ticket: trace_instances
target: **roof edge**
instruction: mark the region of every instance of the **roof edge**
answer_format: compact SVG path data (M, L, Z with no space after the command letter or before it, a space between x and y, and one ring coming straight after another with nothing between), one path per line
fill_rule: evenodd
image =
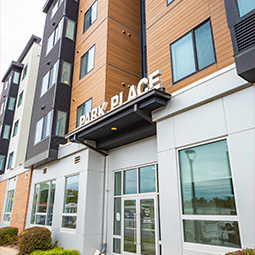
M12 61L8 69L7 70L7 71L3 77L1 81L4 82L13 68L16 67L20 69L21 69L25 66L24 65L18 62L14 61Z

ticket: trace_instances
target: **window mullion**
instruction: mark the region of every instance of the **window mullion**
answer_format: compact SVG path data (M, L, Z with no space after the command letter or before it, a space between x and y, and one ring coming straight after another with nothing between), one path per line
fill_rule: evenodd
M194 30L190 31L192 32L192 40L194 53L195 63L196 73L199 69L198 64L197 52L196 43Z

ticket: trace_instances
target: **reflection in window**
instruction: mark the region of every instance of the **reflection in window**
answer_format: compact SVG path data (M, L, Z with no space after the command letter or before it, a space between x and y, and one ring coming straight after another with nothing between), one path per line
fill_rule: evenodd
M15 107L15 100L17 100L13 97L10 97L9 99L8 110L12 110L13 111Z
M2 220L9 222L10 222L11 218L11 214L13 206L14 194L15 193L14 190L9 190L7 195L5 208L4 215L4 219Z
M152 192L156 192L156 176L155 165L150 165L152 166L148 166L139 168L139 173L140 193Z
M19 120L17 120L14 125L13 133L13 137L17 134L18 128Z
M220 245L232 247L240 247L240 243L237 222L232 222L233 216L237 215L232 182L232 178L229 160L227 143L226 140L222 140L208 144L202 145L187 149L179 150L179 158L181 181L182 200L184 224L185 240L188 242L203 243L214 245ZM230 223L235 230L234 237L235 241L224 242L223 231L226 223ZM220 216L221 215L230 216L229 221L223 222L210 221ZM200 215L204 215L204 217L207 221L200 221ZM195 220L193 215L197 215ZM191 219L189 215L193 216Z
M11 126L6 124L4 125L3 136L4 139L9 139L10 132Z
M87 30L95 21L97 17L97 1L94 2L94 3L85 14L84 17L84 22L83 33L87 31Z
M114 233L112 234L117 235L121 235L121 199L119 196L118 198L114 198Z
M133 170L124 171L124 194L133 194L137 193L137 169L133 169Z
M80 69L80 79L82 78L89 72L94 68L95 49L95 45L87 51L81 58Z
M244 16L246 14L255 9L255 1L253 0L237 0L237 1L239 12L240 17Z
M20 83L19 82L20 73L15 71L14 72L13 79L13 83L16 84Z
M57 82L58 68L58 62L56 62L53 66L46 74L43 78L42 81L41 96L45 94L45 92L49 89Z
M75 24L76 24L73 20L67 19L66 33L65 36L66 37L72 40L74 40L75 30Z
M2 103L1 106L0 115L4 112L6 108L6 104L7 100L4 98Z
M89 99L77 108L77 114L76 127L79 127L80 125L80 117L87 114L87 113L91 111L92 107L92 99Z
M12 166L13 158L14 152L12 152L9 154L9 158L7 167L9 170Z
M3 155L0 155L0 171L3 171L4 169L5 161L5 157L7 156Z
M18 107L22 104L23 96L24 91L23 91L19 94L18 103L17 107Z
M26 65L23 71L22 80L26 77L27 73L27 71L28 65Z
M56 131L55 135L60 136L64 136L66 132L65 133L66 128L66 124L67 114L66 112L58 111L57 114L57 118Z
M61 78L61 82L66 84L70 84L71 78L71 64L67 62L62 62L62 67Z
M60 6L63 1L64 0L55 0L52 5L52 11L51 18L54 16Z
M212 64L216 61L215 56L214 49L213 40L210 21L207 22L198 27L187 34L170 45L171 52L172 70L173 81L174 83Z
M56 181L54 180L50 181L39 184L36 184L35 189L33 204L32 212L31 221L32 224L45 225L51 226L52 224L53 211Z
M74 175L76 176L71 176L66 178L65 195L65 196L62 221L62 227L67 228L76 228L77 207L78 201L78 197L79 179L79 175Z

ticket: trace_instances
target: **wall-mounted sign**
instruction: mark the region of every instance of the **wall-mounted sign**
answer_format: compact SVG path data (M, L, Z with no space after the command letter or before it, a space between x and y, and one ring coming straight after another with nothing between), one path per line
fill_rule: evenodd
M161 80L160 75L163 73L159 70L156 71L149 75L149 79L145 78L142 78L137 85L138 86L132 85L130 86L128 96L127 102L135 98L140 95L149 91L149 90L162 88L162 85L160 84ZM80 126L81 126L85 125L98 118L102 116L106 113L106 109L108 105L108 102L104 102L103 104L93 109L85 115L80 116ZM124 103L123 100L123 92L120 92L119 95L114 95L111 99L110 111L120 106ZM147 86L145 90L143 90L144 86Z

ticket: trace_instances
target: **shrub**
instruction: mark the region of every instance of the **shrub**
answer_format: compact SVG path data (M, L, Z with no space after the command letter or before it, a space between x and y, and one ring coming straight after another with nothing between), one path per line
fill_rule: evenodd
M42 227L34 227L24 230L20 235L20 239L19 248L20 250L19 255L27 255L36 250L48 250L53 248L52 243L51 232L49 229Z
M224 255L255 255L255 249L249 249L247 248L245 249L232 252L229 252Z
M31 253L31 255L79 255L79 252L77 250L69 249L65 249L58 247L56 248L55 248L51 250L45 251L37 250Z
M9 245L14 243L17 242L18 234L18 228L12 227L5 227L0 229L0 246L6 245L7 244Z

